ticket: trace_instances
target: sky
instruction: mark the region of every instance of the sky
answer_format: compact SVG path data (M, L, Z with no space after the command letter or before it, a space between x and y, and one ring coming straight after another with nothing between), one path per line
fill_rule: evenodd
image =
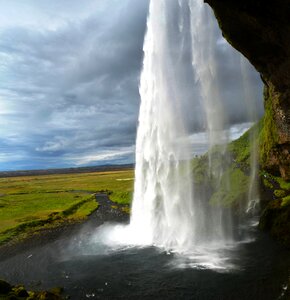
M134 152L140 100L138 89L143 56L143 45L148 9L148 0L24 0L0 0L0 170L38 169L113 164L134 163ZM247 115L245 106L241 100L243 96L240 71L240 56L234 51L229 53L228 46L222 38L217 26L216 35L216 53L221 71L220 80L222 89L226 91L224 101L229 113L229 124L249 121ZM192 90L195 83L192 77L188 77L185 85L187 101L186 110L188 128L191 133L202 131L204 122L200 105L192 100L196 96ZM247 66L254 101L257 107L258 114L262 115L262 85L259 76L251 67ZM183 61L185 69L191 65L190 48L185 53Z

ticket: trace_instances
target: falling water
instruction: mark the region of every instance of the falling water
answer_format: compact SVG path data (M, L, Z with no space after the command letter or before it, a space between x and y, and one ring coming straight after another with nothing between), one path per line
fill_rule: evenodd
M141 103L137 138L136 153L135 186L130 227L141 239L143 243L156 245L181 252L191 250L202 245L225 245L231 238L231 229L230 217L221 209L217 207L212 207L203 199L193 193L192 181L190 166L190 144L183 120L179 87L176 75L176 63L172 60L171 45L168 30L170 24L167 19L167 10L172 1L157 0L151 1L144 48L144 63L140 86ZM178 11L182 11L185 3L190 10L191 27L193 71L196 76L196 80L200 82L206 116L210 146L214 146L222 137L225 143L224 128L224 118L219 93L214 58L210 51L212 42L210 23L209 28L204 28L206 13L200 0L188 1L179 1ZM181 13L179 21L179 33L181 37L181 48L184 43L184 25L185 21Z
M191 29L192 51L192 65L196 83L200 88L200 97L205 113L206 124L207 128L209 149L208 154L208 169L209 177L215 179L217 188L221 185L222 177L228 181L227 185L229 186L229 179L224 174L224 167L220 162L217 164L213 164L214 156L218 155L220 157L224 156L226 152L226 146L229 140L226 129L227 120L225 113L225 109L223 106L221 86L219 78L216 54L216 30L217 26L214 18L213 13L209 7L204 5L203 1L197 0L189 0L189 5L191 16L191 21L190 25ZM211 241L219 241L222 245L234 240L233 236L231 215L230 211L225 210L218 206L214 207L210 206L203 212L211 216L211 223L207 221L208 231L207 235ZM218 202L222 202L223 199L219 199ZM219 144L219 147L213 147Z
M151 0L146 34L143 48L144 52L143 68L140 81L140 91L141 101L136 146L135 182L130 224L126 226L118 225L113 227L108 238L110 244L141 245L154 245L167 250L185 254L198 264L219 268L226 265L224 256L220 256L221 250L234 245L231 215L230 211L208 203L208 197L194 190L191 166L192 153L186 121L185 97L190 94L183 91L191 87L191 101L203 107L209 140L208 167L209 177L215 176L217 186L224 177L224 165L214 163L215 145L218 145L219 156L225 156L228 137L226 109L223 105L223 93L218 75L219 71L216 54L217 25L212 12L201 0ZM235 51L231 64L239 63L239 56ZM189 56L193 64L188 66ZM190 56L187 55L186 49L190 49ZM185 64L190 72L184 70Z
M140 86L141 104L139 118L139 126L137 135L135 179L134 196L130 226L140 236L144 243L158 245L168 249L187 250L193 243L195 228L195 209L193 200L192 181L190 167L190 144L184 125L178 90L175 85L176 79L170 52L170 45L167 32L166 0L151 1L144 48L144 63Z
M207 128L209 139L209 149L211 150L214 145L220 144L221 139L225 145L228 140L224 133L226 118L222 104L222 98L219 81L219 77L215 52L216 35L215 33L216 23L214 23L214 19L212 11L201 0L189 0L189 4L191 16L192 55L192 64L195 75L195 79L200 86L202 102L206 115ZM211 170L211 154L209 157L210 168Z
M258 186L257 182L258 172L258 137L257 126L253 126L249 133L250 147L250 178L248 194L248 201L246 207L246 213L256 214L258 210L260 201L259 198ZM244 96L246 104L248 111L249 119L254 123L258 122L257 110L254 105L253 102L255 95L251 87L251 84L249 70L249 62L245 58L241 56L241 71L243 80L244 90L245 96Z

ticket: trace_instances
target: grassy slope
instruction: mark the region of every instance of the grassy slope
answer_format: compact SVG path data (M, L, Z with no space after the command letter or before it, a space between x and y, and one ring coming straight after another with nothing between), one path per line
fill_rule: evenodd
M257 132L256 137L259 145L260 163L259 169L260 193L261 208L260 229L269 231L272 236L280 240L285 244L290 246L290 182L287 182L280 177L271 175L264 167L263 160L265 156L265 119L263 118L260 122L253 127L238 139L230 143L227 147L226 155L220 154L219 148L213 149L214 154L213 165L218 163L225 167L219 181L214 176L208 172L208 158L207 154L193 160L193 169L195 182L198 186L204 184L207 190L211 190L211 195L208 200L212 205L220 205L224 207L232 207L235 213L239 214L245 211L249 182L251 145L250 141L254 129Z
M0 178L0 244L20 235L28 234L35 230L40 228L57 226L66 222L76 222L84 219L98 207L93 193L100 191L107 191L111 199L119 203L126 204L130 203L133 186L133 170L123 170L121 171L114 171L90 173L74 174L49 175L45 176L32 176L5 178Z
M250 133L248 130L242 137L228 144L226 149L223 152L221 146L216 146L212 149L211 174L209 171L209 164L208 153L198 158L195 158L192 163L195 183L197 186L201 185L205 185L207 190L211 191L210 195L208 200L210 204L225 207L230 207L235 208L235 213L239 213L238 208L243 206L247 199L247 195L249 184L249 161L250 157L249 138Z

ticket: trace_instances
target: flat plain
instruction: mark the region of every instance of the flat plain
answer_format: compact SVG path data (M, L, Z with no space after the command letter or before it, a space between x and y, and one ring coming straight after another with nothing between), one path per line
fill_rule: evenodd
M97 209L98 205L94 195L99 192L103 192L107 193L112 201L128 206L131 202L134 178L134 173L133 169L125 169L127 170L107 171L85 173L24 176L4 178L0 178L0 244L13 240L25 238L26 236L43 229L56 227L69 223L83 222L91 213Z

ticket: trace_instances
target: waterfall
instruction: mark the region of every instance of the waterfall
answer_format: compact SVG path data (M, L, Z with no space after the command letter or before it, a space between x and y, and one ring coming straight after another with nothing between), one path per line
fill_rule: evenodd
M166 11L166 0L151 1L146 36L144 44L144 62L140 85L141 103L139 117L139 126L137 136L134 196L130 226L137 234L142 235L143 243L156 245L171 249L185 250L193 244L195 228L195 214L196 210L194 206L190 162L190 145L187 133L184 126L180 99L175 76L174 61L171 61L170 44L167 34L168 25Z
M259 209L259 205L260 203L257 180L258 174L258 133L257 126L254 126L251 130L249 134L250 148L250 178L248 196L248 201L246 207L246 213L255 214ZM255 108L253 104L253 100L255 96L254 92L251 87L251 80L249 72L250 67L249 63L242 55L240 60L241 66L241 70L244 88L244 97L246 104L248 112L249 118L253 123L257 123L258 119L257 112L257 108Z
M211 9L199 0L189 0L190 15L190 21L192 48L192 66L195 77L196 84L200 86L200 94L201 102L205 112L206 127L208 134L208 143L209 147L208 156L208 169L209 177L215 178L216 182L216 186L220 186L224 168L221 164L213 165L213 158L217 151L221 157L226 151L226 146L229 140L226 129L227 121L225 111L225 107L223 107L221 85L219 81L219 70L217 65L216 50L216 36L218 36L216 31L217 25ZM214 207L210 206L203 212L211 216L211 222L206 222L208 242L219 242L223 244L233 240L231 213L217 206ZM218 144L220 148L213 148Z
M202 102L206 115L206 122L209 139L209 147L211 150L214 145L219 144L221 140L226 143L228 140L224 133L226 118L222 101L217 63L215 52L216 46L215 31L216 25L213 14L210 8L204 5L203 1L197 0L189 0L189 5L191 16L191 20L192 54L192 65L196 80L200 86ZM210 159L210 170L211 168L211 156Z
M188 130L186 104L200 106L203 110L205 116L195 115L196 118L205 119L205 128L208 134L208 178L214 178L218 187L222 181L230 191L230 180L225 175L224 159L216 163L216 153L220 157L226 157L229 123L225 101L225 92L219 79L221 68L218 62L217 45L221 41L230 70L236 70L235 66L240 62L240 55L223 41L211 9L200 0L151 0L147 22L147 30L143 47L144 57L139 89L141 98L136 145L135 181L130 223L126 226L118 225L111 230L107 243L115 245L139 245L143 246L154 245L169 251L186 254L197 264L206 266L222 268L226 265L226 259L221 254L221 249L226 249L234 244L232 217L230 210L209 202L209 195L203 195L195 190L191 164L192 154ZM242 72L238 81L242 86ZM186 103L186 98L190 98L190 102ZM251 103L247 107L250 111ZM229 101L234 100L228 96Z
M199 195L194 195L190 162L191 156L188 135L185 128L180 87L179 81L177 77L180 57L176 52L182 53L187 33L184 28L187 20L192 44L192 71L196 80L200 84L200 88L209 135L209 142L210 148L222 139L224 143L228 140L225 134L224 117L217 75L215 58L212 52L213 35L212 24L208 23L208 17L209 11L205 11L203 3L198 0L188 1L178 1L178 5L174 7L173 1L155 0L150 3L149 15L147 23L147 32L144 44L144 58L140 86L141 103L139 117L139 125L137 134L136 153L135 181L131 220L129 226L141 244L151 244L180 252L189 251L201 246L218 245L222 247L232 240L232 227L230 214L217 206L211 206ZM173 10L178 12L179 18L177 35L179 35L180 47L179 51L171 51L177 47L172 45L172 40L169 34L172 27L168 17ZM214 172L216 177L221 177L222 170L211 166L211 154L209 154L209 172ZM183 9L187 9L189 13L188 21L182 13Z

